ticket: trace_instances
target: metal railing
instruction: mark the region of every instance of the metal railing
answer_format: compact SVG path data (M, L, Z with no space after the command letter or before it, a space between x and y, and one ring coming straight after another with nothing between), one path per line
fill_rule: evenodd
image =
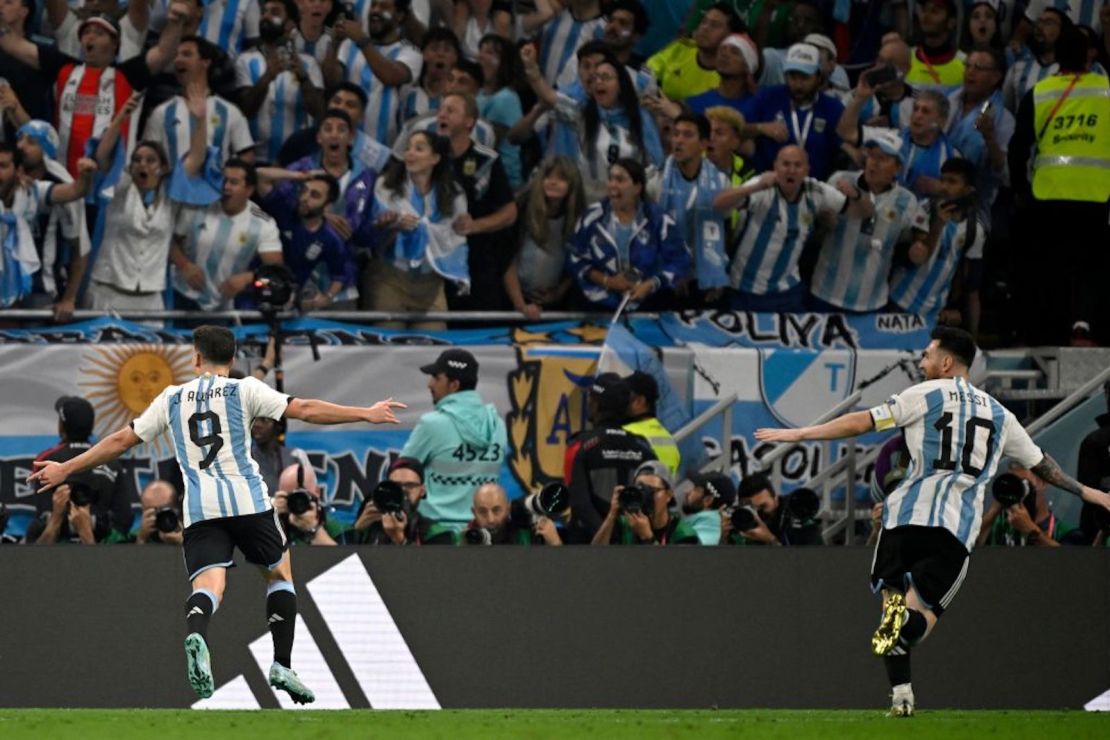
M722 420L722 427L721 454L716 458L709 461L698 470L699 473L713 471L727 473L731 465L731 446L733 406L737 399L736 394L731 394L721 399L678 430L673 435L676 444L680 444L719 415Z
M516 324L556 321L576 321L589 320L607 323L613 318L610 313L562 311L544 312L539 320L533 320L516 311L452 311L418 312L356 311L329 310L303 313L291 311L278 312L274 317L281 320L304 318L362 323L399 322L511 323ZM101 318L113 318L140 321L183 320L227 321L238 324L269 319L270 315L257 310L202 311L164 310L131 310L107 311L80 309L73 313L74 321ZM45 309L5 309L0 312L0 320L53 322L53 312ZM635 313L638 318L658 318L658 313Z
M1032 436L1041 431L1082 402L1088 398L1110 380L1110 366L1102 371L1074 391L1026 427L1026 431Z

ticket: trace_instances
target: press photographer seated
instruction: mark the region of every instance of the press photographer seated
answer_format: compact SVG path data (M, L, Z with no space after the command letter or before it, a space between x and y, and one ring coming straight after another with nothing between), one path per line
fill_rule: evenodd
M292 544L335 545L343 530L343 524L333 519L328 519L321 498L321 490L317 483L313 469L299 463L283 469L279 481L279 490L274 493L272 503Z
M753 474L744 478L738 489L738 506L722 518L721 543L748 545L823 545L818 515L820 500L814 492L807 488L800 488L788 495L781 496L776 493L769 478L762 474Z
M156 480L148 484L143 490L140 496L142 511L132 535L128 540L137 544L169 544L179 546L183 545L182 517L180 507L180 497L177 490L168 481Z
M591 543L595 545L624 544L699 544L699 538L693 528L685 521L672 514L670 510L674 500L673 485L667 465L659 461L653 460L642 463L635 471L632 483L627 486L618 486L613 489L609 510Z
M477 487L474 496L472 510L474 517L462 534L462 543L469 545L516 544L523 545L563 545L562 540L555 526L554 519L564 517L569 511L569 498L566 488L560 484L548 485L541 491L510 503L504 488L494 482Z
M1062 544L1085 544L1082 533L1072 526L1058 519L1052 511L1045 495L1047 485L1040 477L1016 463L1011 463L1007 472L999 474L991 484L992 497L984 513L976 546L990 545L1012 547L1032 546L1041 547L1058 547Z
M413 458L399 457L390 465L387 479L379 482L372 492L370 498L364 500L352 528L346 531L339 540L341 544L403 545L455 544L453 531L421 515L417 510L420 502L426 497L423 466Z

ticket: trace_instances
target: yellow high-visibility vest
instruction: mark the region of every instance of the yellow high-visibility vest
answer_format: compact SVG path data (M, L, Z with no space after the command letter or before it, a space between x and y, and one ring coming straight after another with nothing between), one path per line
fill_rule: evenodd
M1033 195L1039 200L1060 200L1105 203L1110 197L1110 80L1105 76L1089 72L1078 76L1070 73L1050 76L1039 82L1033 87L1036 145L1032 181Z
M681 458L679 448L670 432L655 417L649 417L628 423L623 426L626 431L639 435L645 438L651 446L657 458L667 466L673 476L677 476Z

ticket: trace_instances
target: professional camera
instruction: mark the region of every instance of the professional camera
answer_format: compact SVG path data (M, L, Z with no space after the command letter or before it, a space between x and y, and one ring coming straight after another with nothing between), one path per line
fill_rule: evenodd
M492 545L492 534L489 529L478 527L466 529L464 536L465 545Z
M96 504L99 499L99 493L97 489L84 480L76 480L72 477L66 481L70 489L70 494L69 498L70 502L73 506L90 506Z
M545 517L553 519L558 519L570 508L569 490L562 483L549 483L540 490L526 497L523 501L523 507L530 515L533 524Z
M1035 490L1030 482L1026 479L1011 473L1004 473L997 476L992 484L992 495L999 504L1005 508L1021 503L1024 503L1031 499L1035 499Z
M730 520L734 530L740 532L750 531L758 526L758 522L757 513L754 507L748 506L738 506L733 508L730 514Z
M162 533L172 533L178 530L180 522L179 516L176 510L172 507L162 507L156 510L155 517L155 526L158 531Z
M793 521L800 524L811 522L815 519L820 509L821 502L817 493L810 489L805 487L796 489L786 497L787 513Z
M267 264L261 266L255 273L253 285L254 294L259 306L259 310L265 313L276 313L285 309L294 295L295 279L291 271L283 265L275 264Z
M642 513L649 517L653 514L654 495L653 491L637 484L621 487L618 492L618 502L621 511L626 514Z
M289 492L286 496L286 503L289 513L295 515L301 515L308 511L312 505L312 495L305 489L299 488Z
M383 514L396 514L402 512L405 501L404 489L396 482L388 480L382 480L376 485L371 494L371 498L376 508Z

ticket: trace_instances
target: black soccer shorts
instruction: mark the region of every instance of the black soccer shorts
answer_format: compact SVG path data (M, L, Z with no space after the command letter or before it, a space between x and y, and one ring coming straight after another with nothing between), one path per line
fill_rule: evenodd
M276 511L271 510L254 514L210 519L194 523L184 530L183 543L184 558L190 581L205 570L215 567L234 567L233 551L237 546L248 562L272 569L280 564L289 545Z
M889 529L883 529L876 547L871 570L871 585L874 592L887 588L906 592L912 586L926 606L939 617L953 600L965 578L969 562L969 553L960 541L945 528L908 525Z

